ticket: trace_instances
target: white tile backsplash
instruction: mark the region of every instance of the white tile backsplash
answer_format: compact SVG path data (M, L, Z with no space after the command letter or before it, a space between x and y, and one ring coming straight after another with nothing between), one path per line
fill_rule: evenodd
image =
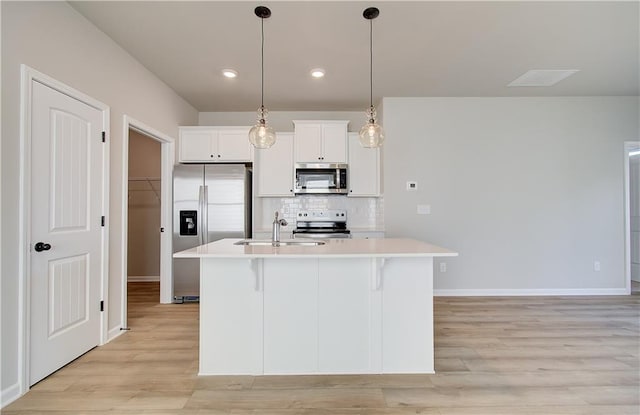
M344 196L303 195L290 198L260 198L260 206L256 205L254 229L269 229L273 220L275 211L280 212L280 217L284 218L289 224L287 228L294 229L297 215L300 210L315 210L342 209L347 211L347 225L349 229L372 230L384 230L383 198L351 198Z

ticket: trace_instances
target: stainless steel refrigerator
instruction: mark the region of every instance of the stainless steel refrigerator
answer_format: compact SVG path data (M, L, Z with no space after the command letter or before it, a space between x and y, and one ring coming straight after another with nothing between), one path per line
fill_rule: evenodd
M174 166L173 200L174 204L173 225L173 251L177 252L224 238L251 238L251 203L252 199L251 180L252 171L250 166L242 164L182 164ZM199 259L179 259L173 258L173 294L176 302L199 300Z

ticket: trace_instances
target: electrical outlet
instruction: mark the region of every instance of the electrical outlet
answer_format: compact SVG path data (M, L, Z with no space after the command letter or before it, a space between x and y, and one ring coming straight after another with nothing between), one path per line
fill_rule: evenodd
M417 205L417 214L426 215L427 215L431 213L430 209L430 205Z
M445 273L447 270L447 263L445 262L441 262L439 265L440 271L441 273Z
M599 272L601 269L601 265L599 261L595 261L594 264L594 270L595 272Z

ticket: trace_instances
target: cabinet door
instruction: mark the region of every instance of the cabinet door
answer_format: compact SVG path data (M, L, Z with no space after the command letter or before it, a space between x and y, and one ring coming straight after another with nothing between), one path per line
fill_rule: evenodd
M339 163L345 163L347 160L347 128L346 123L341 123L339 124L326 124L322 126L322 153L321 157L324 162Z
M230 161L247 162L252 160L251 144L248 139L249 128L240 128L238 129L220 129L218 133L217 151L217 155L216 159L220 161Z
M257 196L276 196L281 197L294 196L293 191L293 133L277 133L277 138L275 144L269 149L255 149L257 188Z
M318 325L318 346L319 350L318 363L320 373L367 373L371 371L372 332L371 273L371 260L367 258L360 259L351 258L347 259L319 259Z
M433 354L433 258L393 258L386 261L382 271L382 373L433 373L434 369Z
M318 317L317 302L318 285L318 259L264 259L264 374L283 374L292 373L301 374L317 372L318 366L317 355L318 345L317 321Z
M317 162L322 161L321 149L322 133L322 126L319 124L298 124L295 125L295 139L294 143L295 153L295 162Z
M257 264L245 259L201 259L200 336L200 375L227 374L244 374L255 375L262 374L262 298L260 274Z
M360 145L357 133L349 133L348 178L349 192L348 196L379 196L380 192L380 148L365 148Z
M217 132L214 130L200 129L180 129L179 140L179 162L212 162L216 157L214 147L215 140L217 139Z

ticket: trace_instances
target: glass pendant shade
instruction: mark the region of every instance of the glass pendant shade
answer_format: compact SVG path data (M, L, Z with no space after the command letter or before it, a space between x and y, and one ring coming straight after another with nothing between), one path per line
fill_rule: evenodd
M370 58L370 107L367 109L366 114L368 122L359 130L359 141L362 147L367 148L375 148L379 147L384 143L385 135L383 128L376 121L376 110L373 104L373 35L372 20L379 16L379 9L373 7L369 7L363 11L363 17L369 21L370 36L369 37L370 42L369 46Z
M374 121L366 124L362 127L359 133L359 140L362 147L369 148L373 148L380 147L384 141L385 136L383 128L378 124Z
M252 127L249 132L249 142L256 148L262 148L260 149L270 148L275 143L276 139L275 130L267 124L266 119L267 110L262 106L258 111L258 123Z
M252 127L249 131L248 138L250 142L255 148L262 149L270 148L276 142L276 134L274 129L267 124L266 120L268 111L264 106L264 19L270 17L271 13L270 9L264 6L257 6L254 11L255 15L261 19L261 105L257 112L258 114L257 124Z
M367 111L368 123L361 128L359 134L359 141L362 147L369 148L373 148L380 147L384 141L385 135L383 128L375 121L376 113L375 107L371 106Z

